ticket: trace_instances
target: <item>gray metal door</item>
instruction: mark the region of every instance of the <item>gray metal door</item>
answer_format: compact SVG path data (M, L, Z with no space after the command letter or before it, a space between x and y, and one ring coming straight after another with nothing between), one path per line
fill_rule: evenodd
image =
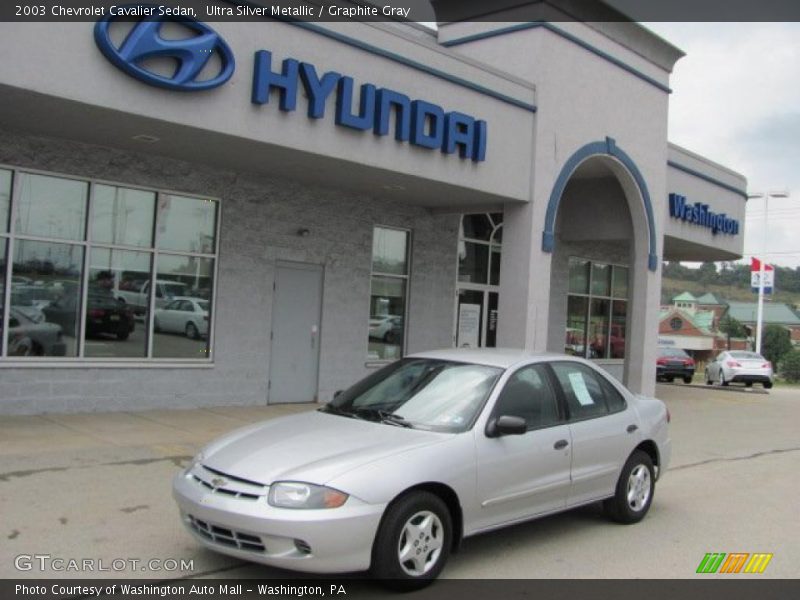
M272 337L270 359L270 378L268 400L269 404L317 401L319 354L319 338L320 330L323 271L321 266L298 263L278 263L276 271L273 298L272 323Z

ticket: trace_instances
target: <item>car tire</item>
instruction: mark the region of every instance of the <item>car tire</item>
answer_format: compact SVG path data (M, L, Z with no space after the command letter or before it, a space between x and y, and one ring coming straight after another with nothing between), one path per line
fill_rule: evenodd
M688 384L692 383L693 378L688 376L684 376L683 378L683 382L686 384Z
M752 388L753 384L752 382L746 382L745 385L746 388Z
M623 524L631 524L641 521L647 513L651 505L655 489L655 473L652 461L648 454L640 450L635 450L630 456L624 465L618 480L614 496L604 501L603 505L606 512L611 519Z
M730 384L729 383L725 378L724 373L721 369L719 373L720 385L726 387Z
M119 331L116 335L117 339L121 341L125 341L129 338L130 332L126 330L122 331Z
M449 557L453 532L451 515L444 501L434 494L426 491L416 491L401 497L388 507L377 532L372 553L371 575L387 587L407 591L424 588L437 578Z
M395 334L390 330L383 336L383 340L385 343L392 344L395 342Z
M199 333L197 327L191 322L187 322L185 329L185 333L187 337L194 340L199 338Z
M770 389L773 387L773 383L771 382L764 382L763 385L764 389Z

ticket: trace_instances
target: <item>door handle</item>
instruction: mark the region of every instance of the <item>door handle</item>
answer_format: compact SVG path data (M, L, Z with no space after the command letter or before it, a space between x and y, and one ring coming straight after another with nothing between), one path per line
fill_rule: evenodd
M563 440L558 440L554 445L554 449L559 450L560 450L567 447L568 446L568 442L569 441L561 439Z
M632 424L628 426L626 431L629 433L634 433L638 428L639 427L635 424Z

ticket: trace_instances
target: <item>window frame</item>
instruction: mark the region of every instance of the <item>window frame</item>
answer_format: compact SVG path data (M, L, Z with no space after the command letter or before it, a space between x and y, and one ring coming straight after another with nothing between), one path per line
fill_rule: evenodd
M548 362L533 362L519 367L506 377L502 386L497 392L495 400L487 420L487 425L502 415L499 410L499 406L504 391L507 386L516 375L523 370L531 368L536 369L538 373L546 382L553 395L553 400L557 415L557 420L551 423L534 427L528 426L526 432L542 430L564 425L568 422L568 416L567 407L565 402L560 395L561 389L558 381L551 369Z
M568 260L567 277L567 307L571 296L586 299L586 311L583 317L584 328L583 332L584 346L583 355L575 355L588 360L613 361L624 361L629 354L629 338L628 333L631 298L630 266L609 261L591 259L580 256L569 256ZM608 302L608 310L604 317L607 321L608 325L604 351L606 356L602 358L590 358L589 329L592 311L593 300L600 300ZM611 358L611 345L614 311L614 302L625 302L625 352L623 358ZM571 292L569 286L569 264L573 259L587 262L589 267L586 292ZM593 294L594 264L604 265L610 267L609 295ZM626 296L622 297L615 294L615 276L617 269L625 269L627 274ZM569 321L568 314L565 325L565 339Z
M619 389L617 383L599 369L581 362L572 360L554 360L546 363L560 402L564 411L566 423L574 423L587 421L607 417L624 412L628 409L629 405L625 396ZM596 377L603 396L603 405L605 409L605 413L594 415L590 415L578 418L572 414L567 398L567 394L562 385L553 367L555 364L562 365L577 366L587 370ZM622 407L612 411L610 408L604 383L611 387L612 390L619 394L623 401Z
M410 296L410 287L412 268L412 253L413 231L408 228L374 223L372 227L369 286L368 296L370 300L368 304L366 346L366 366L380 366L391 363L404 358L406 353L407 345L408 319ZM373 277L380 277L398 279L405 281L402 341L400 345L400 355L395 358L371 358L369 348L370 341L369 332L369 322L372 317L372 309L371 305ZM389 273L374 270L374 260L375 256L373 250L376 230L382 229L406 233L406 270L405 274Z
M120 181L0 163L0 168L11 172L11 184L8 231L0 230L0 245L5 245L6 257L3 308L0 312L0 368L51 368L56 367L79 368L115 368L124 367L147 368L172 368L176 367L205 368L214 366L214 340L216 309L210 316L206 358L153 357L153 329L154 309L148 311L148 318L141 326L147 328L146 357L104 357L100 359L85 356L86 311L92 249L98 248L114 251L144 252L150 254L150 286L148 303L150 307L155 307L154 291L156 286L159 254L214 260L211 296L212 306L216 306L218 286L220 251L220 237L223 208L222 199L210 195L129 183ZM13 254L18 240L46 243L64 243L81 247L83 255L79 302L81 309L76 331L77 356L28 358L24 359L7 355L8 341L5 325L9 321L13 269L14 265ZM19 180L22 175L44 176L81 182L87 184L84 236L82 240L66 240L16 233L16 220L21 190ZM92 220L94 209L94 194L96 185L101 185L154 193L152 245L145 247L92 241ZM159 201L164 196L178 196L215 203L214 247L212 253L159 250Z

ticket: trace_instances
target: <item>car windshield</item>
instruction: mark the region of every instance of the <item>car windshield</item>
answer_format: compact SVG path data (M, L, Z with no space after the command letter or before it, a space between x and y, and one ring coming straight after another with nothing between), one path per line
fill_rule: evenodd
M734 351L729 353L732 358L739 359L766 360L762 356L754 352L742 351Z
M503 369L488 366L429 359L409 358L394 363L368 377L340 394L324 408L325 412L430 430L456 433L467 430L481 408Z

